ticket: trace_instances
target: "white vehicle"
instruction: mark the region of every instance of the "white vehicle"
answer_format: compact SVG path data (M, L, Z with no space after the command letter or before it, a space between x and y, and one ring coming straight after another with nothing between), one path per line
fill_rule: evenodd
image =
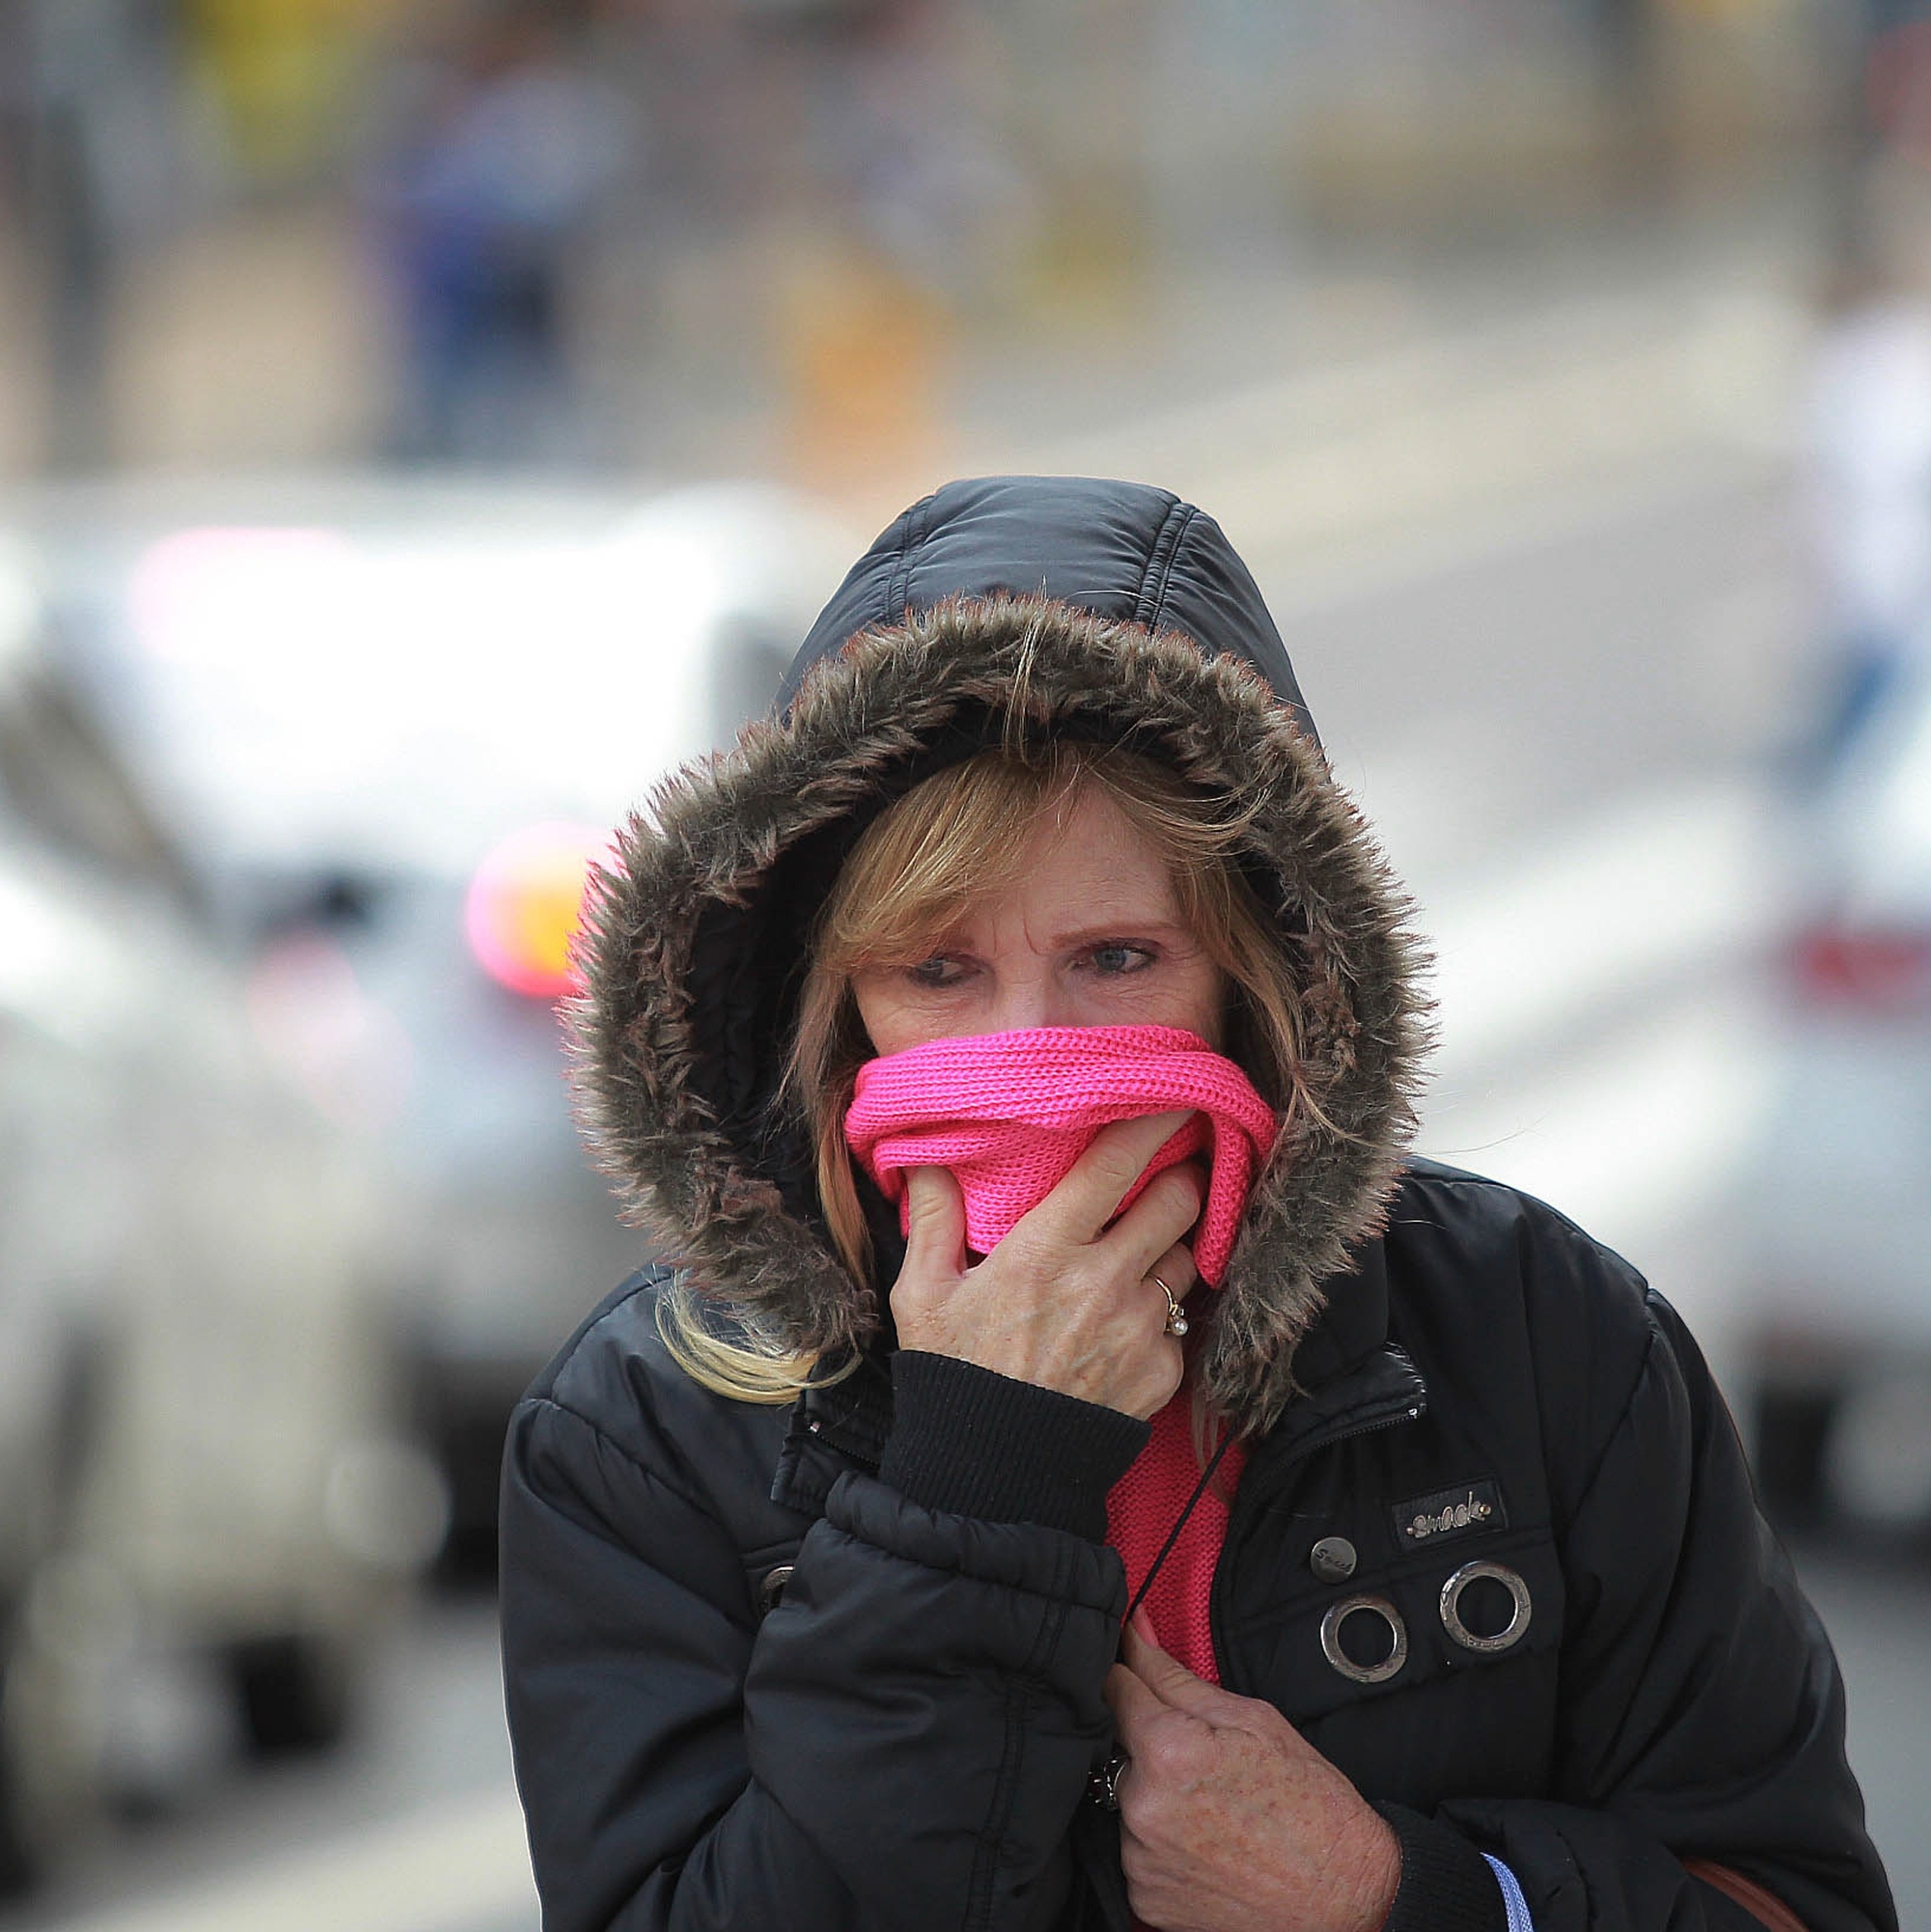
M390 1318L374 1293L380 1217L373 1162L281 1074L248 1013L242 984L182 900L179 880L104 748L35 656L19 600L0 636L0 1882L20 1882L109 1801L158 1802L245 1745L278 1748L326 1742L344 1720L361 1654L439 1540L443 1503L431 1465L404 1442Z
M123 740L230 932L253 952L257 1000L317 1095L375 1137L398 1193L386 1282L412 1353L419 1426L438 1449L453 1497L452 1564L494 1577L495 1499L503 1430L514 1400L584 1311L648 1256L583 1157L569 1113L554 1012L585 868L620 818L671 767L722 742L774 698L783 668L850 549L846 532L773 489L719 487L647 497L359 482L286 488L270 503L216 490L159 500L104 493L50 501L40 524L75 667L117 706Z
M1771 1500L1788 1518L1836 1520L1892 1534L1931 1532L1931 665L1899 680L1818 804L1811 822L1813 916L1793 940L1783 1082L1749 1222L1753 1239L1758 1474Z

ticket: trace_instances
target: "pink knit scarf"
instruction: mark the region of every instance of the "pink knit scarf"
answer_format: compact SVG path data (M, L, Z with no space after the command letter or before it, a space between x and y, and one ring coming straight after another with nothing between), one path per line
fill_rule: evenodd
M1191 1032L1164 1026L1042 1028L939 1040L870 1061L860 1069L844 1131L856 1157L907 1221L902 1171L916 1166L944 1166L956 1176L965 1197L969 1247L984 1255L1063 1178L1104 1124L1186 1108L1192 1116L1162 1144L1121 1204L1124 1210L1163 1169L1203 1152L1211 1159L1209 1189L1194 1240L1195 1263L1203 1280L1217 1286L1223 1279L1254 1173L1267 1157L1278 1127L1275 1117L1240 1069Z

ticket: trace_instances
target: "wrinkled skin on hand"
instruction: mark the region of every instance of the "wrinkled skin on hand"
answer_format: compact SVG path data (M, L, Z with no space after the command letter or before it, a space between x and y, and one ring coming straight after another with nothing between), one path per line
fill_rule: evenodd
M1272 1704L1230 1694L1197 1677L1152 1641L1137 1622L1125 1633L1122 1661L1111 1671L1106 1690L1130 1763L1118 1782L1123 1864L1134 1913L1161 1932L1379 1932L1390 1910L1401 1874L1399 1850L1391 1829L1342 1773L1314 1749Z
M959 1358L1009 1376L1146 1420L1163 1407L1179 1386L1185 1366L1180 1346L1167 1333L1167 1294L1149 1278L1156 1271L1180 1299L1198 1279L1191 1252L1181 1238L1200 1216L1206 1180L1191 1162L1164 1170L1124 1214L1119 1204L1158 1149L1188 1118L1183 1111L1121 1121L1103 1129L1065 1178L982 1259L971 1263L965 1247L965 1204L956 1178L942 1168L913 1168L906 1176L910 1204L906 1257L890 1298L899 1346Z

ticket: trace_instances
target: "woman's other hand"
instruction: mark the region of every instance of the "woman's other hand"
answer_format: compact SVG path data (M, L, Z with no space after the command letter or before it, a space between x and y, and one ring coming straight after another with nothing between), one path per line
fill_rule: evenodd
M1157 1271L1177 1300L1185 1297L1197 1279L1191 1252L1179 1242L1201 1212L1204 1185L1197 1169L1185 1162L1162 1172L1124 1214L1119 1206L1158 1149L1188 1118L1171 1112L1115 1124L1101 1130L1067 1176L980 1262L968 1266L963 1202L956 1179L941 1168L912 1168L906 1176L910 1202L906 1258L890 1299L901 1346L961 1358L998 1372L1146 1419L1161 1408L1179 1388L1185 1365L1179 1344L1167 1334L1167 1297L1150 1276Z
M1130 1763L1119 1780L1122 1862L1134 1913L1151 1927L1194 1932L1271 1932L1287 1925L1308 1932L1376 1932L1384 1923L1401 1879L1401 1856L1392 1831L1340 1772L1305 1741L1273 1705L1228 1693L1196 1676L1131 1626L1106 1688Z

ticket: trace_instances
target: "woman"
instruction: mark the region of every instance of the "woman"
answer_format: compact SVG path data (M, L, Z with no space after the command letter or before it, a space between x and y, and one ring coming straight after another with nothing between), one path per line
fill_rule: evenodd
M1161 491L1078 478L955 483L906 513L857 566L803 647L779 719L668 787L603 886L575 1024L582 1108L597 1151L665 1256L595 1311L518 1410L504 1476L503 1612L509 1715L548 1928L1870 1928L1896 1922L1844 1757L1835 1662L1754 1503L1734 1432L1689 1336L1628 1267L1536 1202L1403 1154L1423 1031L1399 896L1326 765L1257 590L1212 521Z

